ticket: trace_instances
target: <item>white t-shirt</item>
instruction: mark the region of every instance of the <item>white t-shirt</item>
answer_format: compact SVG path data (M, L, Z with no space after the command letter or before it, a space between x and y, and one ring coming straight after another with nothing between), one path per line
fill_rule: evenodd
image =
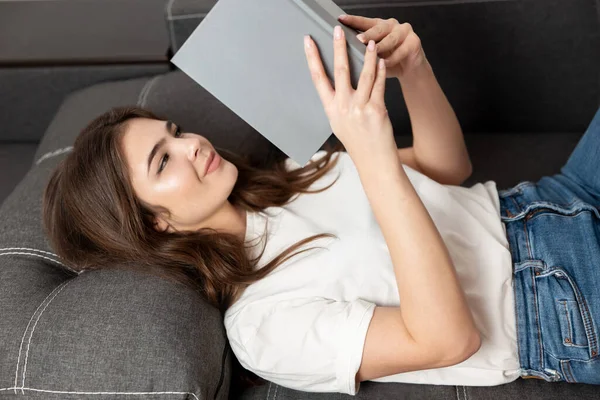
M309 188L324 188L340 176L334 185L320 193L301 194L285 207L270 207L259 213L247 212L246 240L255 240L252 257L259 255L265 240L259 238L268 230L267 245L259 264L261 268L291 245L310 236L322 233L332 233L339 238L321 238L302 246L294 252L314 247L288 259L267 276L249 286L237 302L225 312L224 324L232 349L242 366L263 378L285 387L310 392L339 392L354 395L360 390L354 378L360 366L366 334L375 306L398 306L400 302L394 270L389 251L363 188L353 161L346 152L340 152L337 165ZM407 175L430 215L447 246L482 339L480 350L463 363L448 367L408 372L379 378L372 381L451 385L490 386L511 382L519 378L519 366L512 280L512 261L504 225L500 218L498 194L494 180L476 184L469 188L441 184L404 164ZM296 162L288 158L285 162L288 169L301 168ZM311 159L319 159L326 151L319 151Z

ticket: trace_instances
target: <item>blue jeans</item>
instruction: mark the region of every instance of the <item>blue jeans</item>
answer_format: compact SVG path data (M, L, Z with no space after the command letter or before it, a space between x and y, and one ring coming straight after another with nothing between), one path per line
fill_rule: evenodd
M600 319L600 108L559 174L544 177L536 182L525 181L507 190L499 190L501 218L505 224L513 262L513 282L521 376L538 378L553 382L559 381L600 384L600 357L599 353Z

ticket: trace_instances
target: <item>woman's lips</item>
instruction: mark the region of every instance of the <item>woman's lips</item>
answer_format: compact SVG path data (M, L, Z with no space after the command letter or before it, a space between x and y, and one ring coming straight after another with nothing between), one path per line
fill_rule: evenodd
M210 173L217 169L220 164L220 160L221 160L220 156L213 151L210 155L208 160L207 163L205 171L205 176Z

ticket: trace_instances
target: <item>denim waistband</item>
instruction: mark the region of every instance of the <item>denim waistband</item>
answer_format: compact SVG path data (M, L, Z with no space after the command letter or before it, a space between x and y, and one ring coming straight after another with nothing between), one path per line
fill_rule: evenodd
M540 334L541 327L539 326L535 308L528 302L525 294L530 292L531 288L527 281L535 273L537 267L543 268L543 261L532 259L531 251L528 247L527 232L525 225L525 218L509 221L504 221L513 264L513 288L515 299L515 308L518 348L520 366L522 370L521 375L525 377L532 375L547 380L554 380L556 376L553 371L547 371L546 375L539 376L540 371L542 354ZM512 201L510 197L501 197L500 202L503 214L509 216L517 214Z
M571 251L563 252L547 251L563 243L553 232L564 232L559 228L568 223L569 229L586 232L594 228L588 223L596 218L586 218L582 213L589 211L597 216L598 209L575 196L562 183L562 178L543 178L542 183L524 182L510 189L499 191L501 219L505 227L513 264L513 283L519 359L522 377L537 377L551 382L564 380L577 383L579 376L582 381L596 382L595 378L591 379L585 378L597 370L599 364L591 365L598 357L598 343L590 310L581 311L583 320L578 333L588 341L581 347L575 342L564 344L563 340L571 340L571 335L561 335L561 329L552 315L549 319L548 309L562 296L559 291L554 292L548 284L553 279L562 279L565 284L573 278L580 281L590 295L590 277L591 269L584 269L592 250L582 245L565 239L564 243L575 248ZM535 217L540 213L551 213L554 217L539 219ZM552 191L561 188L561 198L551 196ZM572 265L581 265L581 269L573 270ZM566 260L573 261L571 265L563 264ZM587 307L585 300L581 300L582 306ZM563 218L573 218L569 222ZM576 303L567 299L572 304Z

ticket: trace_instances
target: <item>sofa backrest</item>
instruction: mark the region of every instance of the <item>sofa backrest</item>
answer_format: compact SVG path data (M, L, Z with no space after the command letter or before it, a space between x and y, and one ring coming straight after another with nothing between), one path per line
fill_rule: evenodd
M600 6L598 0L398 0L388 2L356 0L337 0L337 4L348 14L384 18L395 18L400 22L409 22L420 38L440 84L454 108L465 132L583 132L594 115L600 101ZM215 0L173 0L167 4L166 12L172 50L178 50L214 4ZM396 131L410 133L410 122L402 101L393 121ZM393 89L386 93L386 100L400 94Z

